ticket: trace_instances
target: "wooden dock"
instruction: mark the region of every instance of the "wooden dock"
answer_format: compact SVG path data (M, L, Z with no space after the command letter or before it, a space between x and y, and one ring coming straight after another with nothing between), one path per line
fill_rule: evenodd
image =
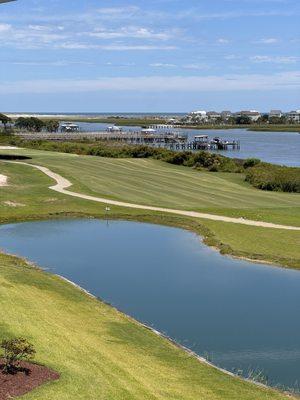
M174 132L175 133L157 133L129 132L67 132L49 133L43 132L39 133L25 132L17 132L16 135L26 140L39 140L62 141L84 141L88 140L97 141L109 141L120 142L132 145L147 145L152 147L161 148L177 151L217 150L233 150L240 149L240 142L223 140L219 138L215 138L211 141L207 135L199 135L194 137L193 140L189 140L187 134Z

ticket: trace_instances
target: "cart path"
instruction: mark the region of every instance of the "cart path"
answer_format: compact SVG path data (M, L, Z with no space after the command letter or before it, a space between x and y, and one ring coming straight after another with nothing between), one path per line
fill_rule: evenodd
M228 217L219 215L209 214L191 211L187 211L143 205L112 200L105 198L97 197L71 191L66 189L72 186L72 183L67 179L45 167L33 164L23 162L7 161L11 163L22 164L37 169L56 181L55 185L48 188L52 190L70 196L101 203L114 206L126 207L128 208L146 210L168 213L184 216L203 219L239 224L267 228L300 231L300 227L283 225L265 222L261 221L257 221L240 218Z

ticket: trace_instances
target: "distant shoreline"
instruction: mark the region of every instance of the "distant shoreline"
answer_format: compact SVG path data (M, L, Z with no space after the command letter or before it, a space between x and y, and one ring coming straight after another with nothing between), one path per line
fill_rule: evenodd
M151 113L147 114L137 113L127 114L123 113L115 114L104 113L95 114L89 113L75 114L33 113L7 113L6 115L12 119L16 119L22 117L35 117L43 119L52 119L54 118L60 121L64 121L82 123L107 123L122 126L137 126L161 124L167 123L166 118L181 116L185 114L171 114L163 113L159 114ZM249 131L268 132L296 132L300 133L300 124L291 124L283 125L279 124L275 125L259 125L255 124L245 125L217 125L213 124L195 125L178 125L174 124L174 129L214 130L245 129Z

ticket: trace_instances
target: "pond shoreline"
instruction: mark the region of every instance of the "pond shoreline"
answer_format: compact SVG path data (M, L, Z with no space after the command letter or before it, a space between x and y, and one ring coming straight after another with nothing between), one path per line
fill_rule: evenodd
M61 213L42 215L34 215L26 217L4 219L0 217L0 225L3 225L13 223L36 222L41 221L71 219L94 219L112 221L118 221L122 220L130 222L147 223L157 225L177 228L191 232L197 235L200 241L204 243L208 247L214 250L223 256L244 261L248 261L257 264L267 264L274 267L294 270L299 271L300 265L291 263L289 259L268 259L261 258L256 254L248 253L242 254L238 251L236 251L229 246L219 241L213 232L207 227L202 224L201 221L195 223L195 221L188 217L180 218L175 216L157 215L149 215L143 214L139 215L121 214L110 214L109 216L87 213L67 213Z
M173 345L195 359L199 362L224 374L231 377L254 385L260 388L281 393L289 398L296 395L295 394L285 390L280 390L276 388L247 378L229 371L218 366L195 352L189 348L181 344L169 336L133 317L100 297L93 294L75 282L59 274L57 274L47 271L47 269L40 266L34 262L24 257L6 252L0 249L0 254L6 255L23 261L29 268L34 268L40 272L54 276L67 283L85 295L108 306L112 309L126 317L129 320L141 327L151 332L157 336Z

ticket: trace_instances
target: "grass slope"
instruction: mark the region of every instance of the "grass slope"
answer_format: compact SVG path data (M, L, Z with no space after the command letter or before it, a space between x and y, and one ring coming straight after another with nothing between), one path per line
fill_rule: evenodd
M46 166L69 178L74 184L74 189L82 192L123 201L148 205L208 212L216 214L249 218L271 222L295 225L300 225L300 194L294 194L275 192L269 192L256 189L244 181L244 175L240 174L218 173L194 170L190 168L168 164L164 162L148 159L117 159L98 157L69 155L61 153L45 152L27 149L19 152L33 156L32 162Z
M37 351L37 362L45 364L61 373L61 380L48 384L23 397L24 400L89 400L93 399L102 400L196 400L283 400L286 396L271 390L266 390L226 375L201 363L173 345L107 305L91 298L73 286L57 277L50 275L28 266L21 260L10 256L0 255L0 303L0 339L22 334L35 344Z

